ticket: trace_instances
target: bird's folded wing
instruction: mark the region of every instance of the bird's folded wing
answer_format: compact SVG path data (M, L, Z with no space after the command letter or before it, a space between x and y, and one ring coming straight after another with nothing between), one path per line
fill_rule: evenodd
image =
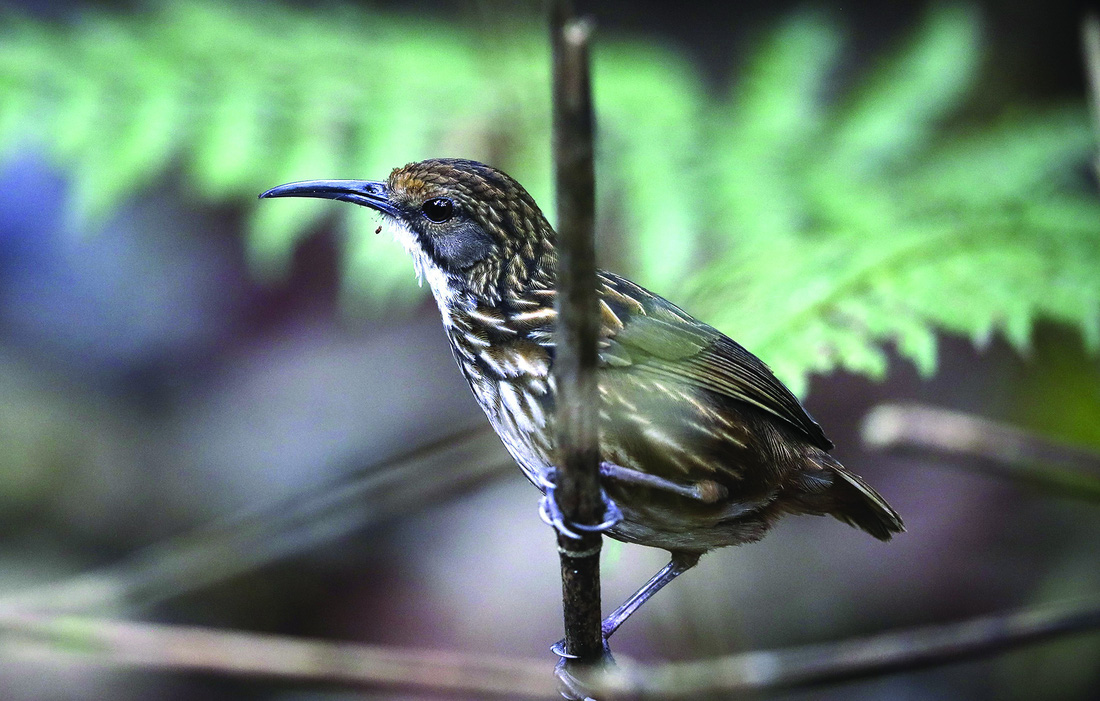
M605 340L600 350L602 364L607 368L653 375L703 389L751 405L778 417L804 434L810 443L825 450L832 448L832 444L794 396L757 357L717 330L700 322L665 300L630 282L610 273L602 272L604 317L613 316L615 321L605 324Z

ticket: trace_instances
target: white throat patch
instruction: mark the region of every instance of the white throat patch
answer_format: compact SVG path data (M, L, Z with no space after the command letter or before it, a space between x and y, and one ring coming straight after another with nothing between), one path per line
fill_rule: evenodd
M473 300L460 300L461 294L451 283L450 274L438 267L435 263L421 248L414 233L398 220L387 215L384 220L394 237L405 249L411 257L419 286L427 281L439 308L445 326L450 327L452 323L450 311L453 306L466 302L472 306Z

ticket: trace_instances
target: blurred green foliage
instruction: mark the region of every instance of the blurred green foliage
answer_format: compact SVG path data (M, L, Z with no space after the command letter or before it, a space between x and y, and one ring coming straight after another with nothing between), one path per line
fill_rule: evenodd
M635 41L598 41L593 75L600 132L599 167L602 231L625 241L631 275L742 341L800 391L808 373L842 367L879 378L887 366L882 344L892 343L925 374L936 367L936 328L985 339L997 331L1026 350L1035 318L1048 317L1081 330L1091 350L1100 347L1100 203L1073 165L1087 161L1093 143L1084 106L1020 109L989 127L944 129L981 74L980 20L966 7L935 6L905 44L867 72L847 97L834 94L844 54L843 32L823 13L800 12L761 37L727 96L712 97L694 67L676 52ZM72 221L83 228L166 173L182 167L198 195L212 201L248 203L248 245L258 273L271 276L284 270L295 243L324 217L340 217L348 298L380 307L416 299L409 265L400 247L373 235L375 219L359 209L306 200L256 206L256 193L281 182L318 177L383 177L396 165L432 156L474 156L510 171L552 213L549 153L549 65L544 29L535 23L518 23L503 37L429 17L401 17L345 7L311 11L266 4L229 7L206 1L164 3L130 15L89 14L62 26L8 15L0 28L0 151L43 145L73 177Z
M1093 141L1084 107L1019 111L990 126L950 134L936 127L956 110L980 73L979 23L971 10L937 6L903 47L879 65L849 99L828 103L827 84L839 55L839 32L819 16L794 17L764 42L720 119L727 138L715 151L713 179L727 181L721 199L730 215L721 223L732 244L693 281L707 319L732 332L789 380L838 366L880 378L887 367L881 343L890 341L926 375L935 369L937 327L969 336L979 343L1000 331L1021 351L1028 349L1034 319L1041 316L1069 324L1081 330L1091 351L1100 347L1100 202L1073 165L1086 163Z

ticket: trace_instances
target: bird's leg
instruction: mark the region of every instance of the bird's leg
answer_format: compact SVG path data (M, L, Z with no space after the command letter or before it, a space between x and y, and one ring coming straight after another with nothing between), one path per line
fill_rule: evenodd
M712 480L703 480L689 484L683 484L641 471L604 461L600 465L600 476L621 482L653 488L709 504L717 502L728 496L728 489ZM570 538L579 539L580 535L575 531L606 531L624 518L618 507L601 488L601 493L605 506L605 513L603 522L594 526L567 523L562 515L554 497L555 482L551 473L543 484L544 496L540 504L540 516L542 520Z
M583 536L577 531L588 532L602 532L609 529L622 520L623 516L621 510L607 495L601 487L601 496L605 509L603 519L600 523L592 525L567 522L558 505L555 496L555 483L553 474L550 474L543 485L544 493L539 506L539 513L542 520L564 536L578 541Z
M711 480L705 480L689 484L682 484L654 475L608 462L602 462L600 468L601 475L621 482L644 486L669 492L706 503L714 503L728 496L728 490L721 485Z
M677 577L696 565L701 557L700 553L678 551L672 552L670 562L658 572L645 584L605 619L602 623L602 632L605 639L609 638L622 624L631 615L641 607L644 603L661 589Z
M656 593L677 577L696 565L701 557L701 553L679 551L671 552L671 561L659 571L602 622L601 628L605 649L607 649L607 640L625 621ZM551 651L562 657L569 657L565 651L565 640L560 640L552 646Z

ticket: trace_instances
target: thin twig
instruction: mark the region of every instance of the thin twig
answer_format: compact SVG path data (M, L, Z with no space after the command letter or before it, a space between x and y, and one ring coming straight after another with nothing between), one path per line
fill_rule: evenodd
M1100 18L1095 14L1089 14L1082 23L1082 37L1086 74L1088 81L1088 87L1097 140L1100 144ZM1100 178L1100 155L1096 155L1094 163L1098 178Z
M553 5L551 27L554 64L553 89L555 175L558 204L558 259L557 298L558 318L554 372L555 376L558 465L555 489L556 501L566 522L593 526L603 521L604 505L599 489L596 367L597 361L598 315L593 237L595 202L593 152L593 121L588 59L588 24L573 19L570 3L560 0ZM598 532L584 532L579 540L558 532L561 560L566 651L585 662L602 658L599 560L602 537Z
M962 622L889 633L859 639L779 650L752 652L710 660L654 666L635 666L621 660L618 666L578 671L578 675L601 700L624 698L694 699L704 694L746 695L760 692L819 687L828 684L880 676L958 662L980 656L990 655L1070 634L1100 629L1100 595L1071 604L1063 603L1031 608L1008 614L973 619Z
M491 694L514 698L557 698L556 685L543 660L524 659L333 642L254 633L33 613L1 612L0 617L0 660L28 659L56 663L87 663L127 668L209 672L221 675L290 679L351 686L386 686L483 695Z
M930 452L966 460L965 465L999 477L1027 483L1058 495L1100 503L1100 455L1084 449L1058 443L1011 426L956 412L918 405L883 404L873 409L863 421L863 441L870 447L925 456Z
M209 672L213 674L295 680L355 687L394 686L402 688L521 698L560 698L543 660L329 642L271 635L37 613L0 611L0 662L31 658L52 663L88 663L130 668ZM601 699L696 698L704 694L744 695L820 686L960 662L1074 634L1100 629L1100 594L1077 601L1043 605L1011 613L836 642L769 651L758 651L694 662L646 665L620 658L618 667L578 667L573 673L589 693Z
M298 494L146 548L119 565L0 598L0 610L37 609L72 611L139 611L180 595L207 587L311 549L399 515L437 503L460 491L471 489L509 470L513 464L488 426L464 430L370 466L340 484L326 484L308 494Z

